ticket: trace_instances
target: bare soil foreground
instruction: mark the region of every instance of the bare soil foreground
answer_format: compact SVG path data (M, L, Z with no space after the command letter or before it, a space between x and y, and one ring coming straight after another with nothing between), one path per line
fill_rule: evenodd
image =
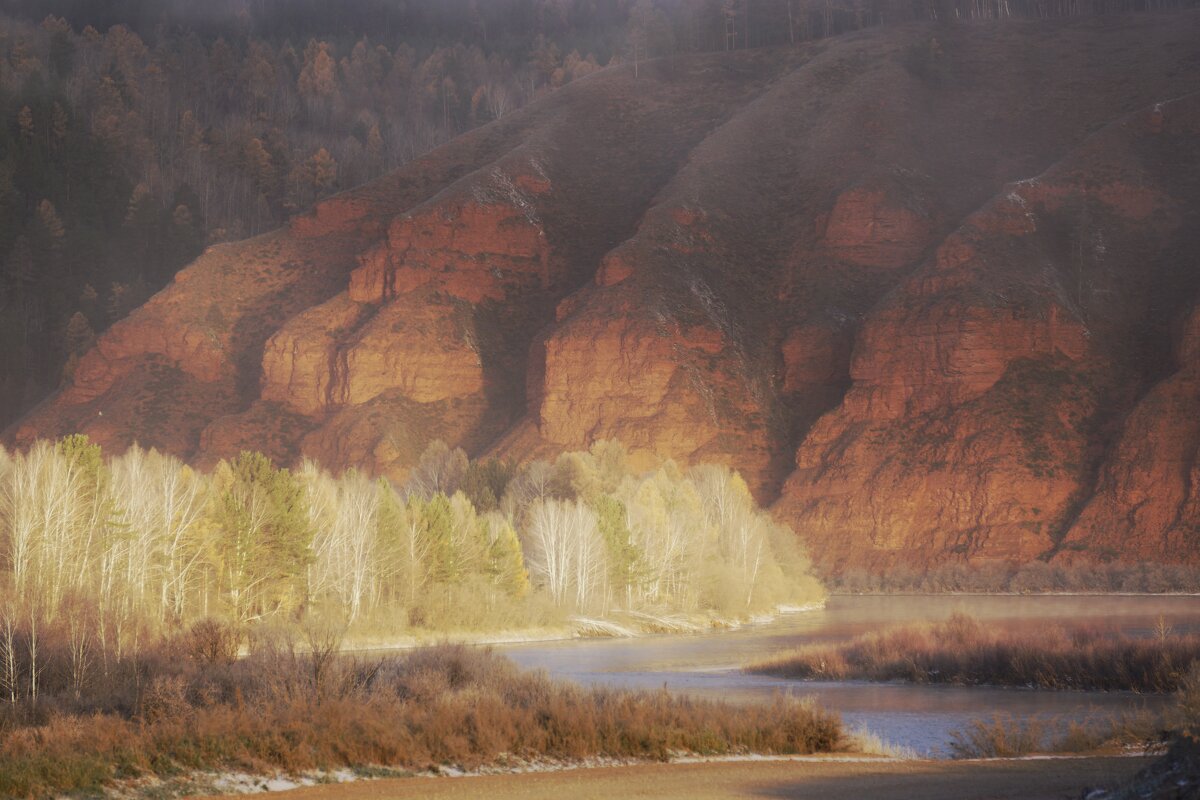
M289 800L375 800L379 798L449 798L453 800L535 800L637 798L704 800L723 800L727 798L818 798L822 800L985 800L1008 798L1027 800L1062 800L1082 797L1085 787L1109 786L1130 779L1148 759L1123 757L1084 758L970 762L809 760L665 764L584 769L555 772L452 778L409 778L363 781L298 789L288 793Z

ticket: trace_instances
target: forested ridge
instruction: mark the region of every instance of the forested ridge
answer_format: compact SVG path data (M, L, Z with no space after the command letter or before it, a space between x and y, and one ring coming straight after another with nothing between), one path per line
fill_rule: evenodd
M457 0L453 2L228 2L196 4L131 0L109 2L9 0L0 4L0 335L0 426L7 425L58 385L98 334L167 283L207 243L242 238L273 228L320 197L367 181L475 126L497 119L543 94L615 62L701 51L791 44L870 26L922 19L953 21L1135 11L1190 4L1185 0L834 0Z

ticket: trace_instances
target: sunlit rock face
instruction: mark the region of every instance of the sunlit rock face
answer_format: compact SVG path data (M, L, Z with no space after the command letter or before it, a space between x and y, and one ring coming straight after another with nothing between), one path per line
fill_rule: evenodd
M929 29L875 30L810 48L687 56L639 70L615 68L582 80L352 192L329 199L276 233L210 249L154 298L100 338L65 387L8 433L12 444L82 430L107 447L156 446L206 465L244 449L260 449L286 464L308 456L335 470L353 466L400 481L434 438L479 455L542 459L610 437L624 441L636 464L730 462L829 568L1086 559L1196 560L1198 405L1199 125L1192 62L1200 15L1188 13L1115 22L963 27L937 33L949 64L937 81L909 69L909 54L928 45ZM1072 81L1080 73L1096 88L1082 97Z
M1196 465L1197 421L1195 274L1182 263L1196 264L1196 167L1182 167L1184 149L1196 146L1200 103L1195 97L1167 106L1175 135L1142 125L1140 113L1119 119L1036 179L1010 184L946 238L933 255L877 305L860 328L850 366L851 385L838 408L821 418L802 443L776 511L807 533L830 566L885 567L900 560L918 565L953 559L1011 562L1037 557L1193 561L1200 553L1195 537L1196 507L1191 478Z

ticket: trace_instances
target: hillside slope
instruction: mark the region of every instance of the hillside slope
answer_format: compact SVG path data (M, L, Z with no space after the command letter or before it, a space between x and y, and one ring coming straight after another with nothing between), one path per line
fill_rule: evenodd
M354 465L401 480L431 439L518 459L544 456L617 437L646 465L657 459L732 462L831 568L1081 556L1196 561L1200 500L1196 497L1197 399L1200 115L1200 13L1087 19L874 30L798 48L696 56L598 73L356 191L333 198L274 234L209 250L162 292L103 337L79 365L74 381L9 433L18 444L79 429L111 448L138 440L205 463L253 447L286 462L308 455L334 469Z

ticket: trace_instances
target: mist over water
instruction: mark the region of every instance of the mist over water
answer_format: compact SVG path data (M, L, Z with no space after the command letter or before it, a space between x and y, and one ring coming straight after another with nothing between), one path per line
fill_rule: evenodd
M1085 722L1128 711L1165 708L1170 698L1129 693L1079 692L980 687L926 686L892 683L798 681L741 673L742 664L806 643L841 641L897 624L944 619L956 612L965 612L988 624L1015 626L1037 625L1096 626L1137 635L1154 636L1163 624L1176 633L1200 632L1200 596L1106 596L834 596L824 610L786 616L767 624L711 634L650 636L633 639L600 639L503 646L499 650L523 668L544 669L550 676L592 685L639 689L659 689L734 702L767 702L781 694L811 698L824 707L840 712L849 727L865 727L893 744L906 746L924 755L946 756L952 731L966 727L973 719L1004 715Z

